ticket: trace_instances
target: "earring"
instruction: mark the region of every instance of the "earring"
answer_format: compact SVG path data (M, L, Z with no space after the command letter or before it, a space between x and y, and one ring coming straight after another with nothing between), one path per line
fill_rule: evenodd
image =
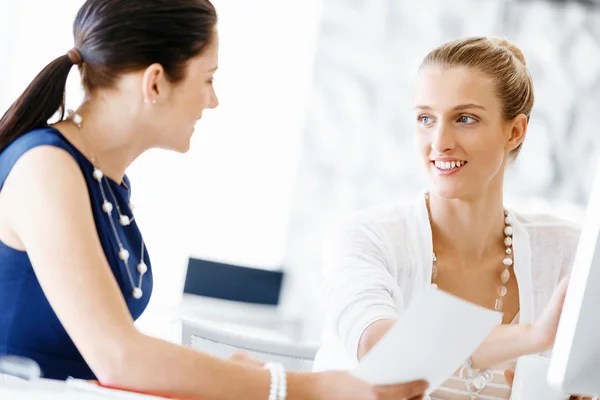
M147 99L144 99L144 103L147 104L151 103L152 105L156 104L156 100L154 98L151 102Z

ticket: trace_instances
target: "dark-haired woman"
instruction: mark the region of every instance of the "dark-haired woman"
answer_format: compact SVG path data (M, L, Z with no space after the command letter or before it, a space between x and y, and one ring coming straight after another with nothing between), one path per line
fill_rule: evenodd
M195 124L206 108L216 108L218 101L212 85L218 57L217 16L209 0L87 0L79 11L74 24L75 47L43 70L0 120L0 355L11 354L30 358L39 363L46 378L65 379L69 376L142 390L213 399L327 399L420 398L426 387L422 382L386 387L373 387L342 372L318 374L285 373L280 365L270 364L265 368L249 359L222 360L138 333L133 322L147 306L153 287L150 258L130 205L131 185L124 171L142 153L152 147L187 152ZM78 66L87 97L77 110L66 115L63 102L66 79L73 64ZM48 120L58 112L62 116L57 124L48 125Z

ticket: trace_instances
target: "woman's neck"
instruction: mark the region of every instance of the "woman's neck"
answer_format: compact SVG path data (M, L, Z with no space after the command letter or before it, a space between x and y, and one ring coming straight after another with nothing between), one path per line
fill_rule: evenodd
M72 121L66 120L58 123L54 126L97 167L108 177L117 182L121 183L126 170L137 157L147 149L137 138L134 119L123 110L118 110L108 102L88 100L76 111L82 117L81 130Z
M504 228L505 227L502 190L501 185L499 190L488 190L479 198L466 200L452 199L445 199L431 192L428 197L428 205L431 224L433 244L436 255L443 253L452 258L454 265L459 268L465 268L480 264L489 255L494 255L503 248Z

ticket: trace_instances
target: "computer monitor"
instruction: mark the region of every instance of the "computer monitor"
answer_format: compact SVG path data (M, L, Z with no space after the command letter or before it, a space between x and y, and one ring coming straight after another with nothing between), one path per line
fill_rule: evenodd
M569 283L552 354L548 375L549 384L563 392L591 396L600 396L600 164L596 173L587 207L587 211L573 264Z

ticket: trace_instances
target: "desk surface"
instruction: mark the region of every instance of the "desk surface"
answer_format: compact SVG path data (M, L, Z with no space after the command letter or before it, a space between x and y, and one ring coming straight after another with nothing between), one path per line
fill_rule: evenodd
M58 381L42 379L34 382L28 382L7 378L5 383L0 382L0 399L31 400L138 400L165 400L162 398L118 391L101 388L94 385L81 382L75 383L67 383L63 381Z

